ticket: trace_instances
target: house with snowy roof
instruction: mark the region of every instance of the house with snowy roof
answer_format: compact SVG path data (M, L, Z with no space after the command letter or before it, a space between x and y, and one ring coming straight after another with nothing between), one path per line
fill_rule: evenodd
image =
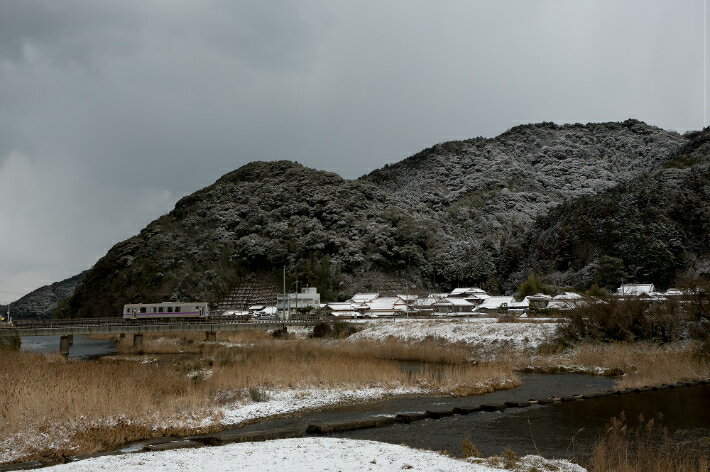
M578 307L587 303L583 296L573 292L564 292L564 293L554 296L550 301L546 307L550 309L565 310L570 310Z
M509 306L515 302L514 297L510 296L490 296L489 298L485 299L482 303L475 307L475 312L492 311L507 310Z
M654 284L622 284L617 290L615 295L623 297L628 296L651 296L655 294L655 288Z
M439 299L431 305L434 313L439 314L472 313L475 306L464 298L456 297L446 297L448 298Z
M361 316L363 312L367 309L367 305L354 304L349 301L344 302L332 302L327 304L326 308L333 316L342 317L356 317Z
M389 316L405 314L408 310L407 302L399 297L378 297L366 303L367 307L368 307L366 313L372 316Z

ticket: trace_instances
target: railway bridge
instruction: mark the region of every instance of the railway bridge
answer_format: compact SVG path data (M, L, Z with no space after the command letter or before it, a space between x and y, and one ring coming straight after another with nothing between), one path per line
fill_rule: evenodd
M302 321L296 320L265 320L247 321L231 317L221 317L195 320L152 320L132 323L121 318L95 318L56 320L17 320L11 325L0 327L0 337L45 336L60 336L60 352L67 356L75 335L116 334L123 336L133 334L133 346L138 350L142 349L143 343L143 334L148 333L203 332L207 341L216 341L218 332L231 332L249 330L273 330L291 326L313 326L321 322L317 320Z

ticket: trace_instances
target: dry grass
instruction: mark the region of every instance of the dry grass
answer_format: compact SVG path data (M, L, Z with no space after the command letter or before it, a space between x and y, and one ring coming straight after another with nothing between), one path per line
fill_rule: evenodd
M642 417L637 427L629 427L623 417L619 419L613 418L605 435L596 445L587 467L590 472L635 472L639 471L650 472L706 472L710 469L709 450L708 443L678 441L671 437L665 429L657 426L653 420L644 421Z
M200 352L187 356L159 356L163 361L146 363L121 360L71 361L57 355L48 356L18 352L6 353L0 368L0 439L44 430L50 436L59 434L67 437L60 446L52 445L56 455L84 453L115 447L131 440L167 434L182 435L197 427L204 418L218 419L222 405L253 400L252 392L306 388L355 389L369 387L415 387L460 395L479 393L516 386L519 382L508 367L494 364L474 365L465 361L470 354L462 348L448 349L438 344L409 345L390 343L354 343L346 341L307 340L297 341L277 340L254 333L246 333L224 339L230 345L190 343L189 339L152 337L145 340L146 352L174 352L168 346L187 346ZM402 370L397 359L447 362L443 364L423 363L415 373ZM25 447L26 458L49 453L46 441L33 449ZM0 460L9 443L0 443Z
M619 369L626 374L616 383L619 388L631 388L657 385L682 381L688 381L704 379L710 377L710 362L699 355L693 344L681 344L659 345L648 343L620 343L618 344L605 344L583 345L573 353L573 360L581 365L589 366L600 365Z
M597 368L609 369L624 373L617 381L616 388L630 388L704 379L710 377L710 363L707 356L702 355L698 343L688 342L662 345L651 343L639 342L635 343L584 343L559 354L546 354L530 358L518 358L512 361L517 368L532 366L542 371L555 371L562 366L584 367L592 371Z

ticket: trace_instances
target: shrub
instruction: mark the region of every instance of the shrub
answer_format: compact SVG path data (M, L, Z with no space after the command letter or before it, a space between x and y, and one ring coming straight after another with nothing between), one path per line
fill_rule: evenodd
M461 442L461 453L464 458L472 457L479 458L483 456L473 443L467 435Z
M664 303L654 303L643 300L622 300L612 297L608 297L586 305L579 306L570 312L570 322L560 330L561 337L576 341L588 340L609 342L614 341L632 341L647 340L665 343L680 339L686 330L689 319L686 311L676 300L670 300Z
M268 396L263 390L256 388L251 387L253 388L249 388L249 395L253 402L263 402L268 401L269 397Z
M11 350L19 350L21 345L21 339L17 336L12 337L0 337L0 350L8 349Z
M550 295L555 295L554 290L550 287L544 284L534 275L529 275L527 279L520 284L517 289L517 295L521 298L539 293L544 293Z
M313 338L331 338L340 339L345 338L358 331L358 330L353 324L342 321L336 321L329 323L320 323L314 326Z
M280 339L288 339L289 334L286 326L283 326L283 327L276 330L272 333L273 338Z

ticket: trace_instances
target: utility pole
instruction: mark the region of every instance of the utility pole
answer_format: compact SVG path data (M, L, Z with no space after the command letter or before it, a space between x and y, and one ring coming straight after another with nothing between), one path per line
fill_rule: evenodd
M286 320L286 303L288 303L288 301L286 295L286 267L284 263L283 270L283 299L284 305L282 315L282 319Z

